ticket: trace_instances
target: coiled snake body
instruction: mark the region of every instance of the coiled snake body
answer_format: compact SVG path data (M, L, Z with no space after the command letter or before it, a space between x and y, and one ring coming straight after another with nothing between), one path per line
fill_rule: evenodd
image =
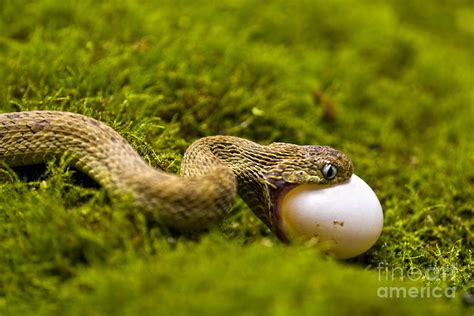
M332 148L323 146L304 146L282 143L275 143L265 146L237 137L227 136L213 136L199 139L188 148L184 156L181 169L182 176L173 175L152 168L140 157L126 140L111 128L94 119L74 113L54 111L33 111L0 114L0 161L12 167L24 165L41 163L54 157L60 157L66 154L70 156L72 165L87 174L111 193L130 195L136 205L146 212L157 215L162 223L174 229L183 230L197 230L223 218L231 207L237 191L255 213L280 239L287 240L280 228L278 202L282 195L296 185L303 183L315 183L323 185L337 184L350 178L353 171L352 162L346 155Z

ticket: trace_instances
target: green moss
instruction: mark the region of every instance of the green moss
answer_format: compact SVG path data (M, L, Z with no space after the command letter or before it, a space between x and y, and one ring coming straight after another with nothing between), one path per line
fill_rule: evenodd
M175 236L151 223L129 206L109 200L103 190L85 185L75 171L67 169L67 161L51 162L44 173L27 181L5 167L0 185L0 313L11 314L135 314L315 314L434 314L473 313L461 304L461 293L472 290L474 150L474 118L472 78L473 7L469 1L329 1L225 1L218 4L204 1L63 1L55 0L33 1L5 0L0 3L0 112L36 109L69 110L101 119L126 137L148 162L169 172L177 172L186 147L198 137L217 134L237 135L265 143L273 141L332 145L353 157L357 174L366 180L377 192L385 211L385 227L380 240L369 252L346 263L319 256L317 249L307 246L282 246L239 199L223 225L202 236ZM377 293L382 288L456 288L455 298L380 298ZM445 272L434 276L423 272ZM412 276L419 270L424 276Z

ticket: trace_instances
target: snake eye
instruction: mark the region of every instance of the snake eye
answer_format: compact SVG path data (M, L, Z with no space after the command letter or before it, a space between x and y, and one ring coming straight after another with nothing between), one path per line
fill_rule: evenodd
M337 168L331 164L327 163L329 164L325 164L321 171L322 171L324 177L328 180L330 180L334 178L337 174Z

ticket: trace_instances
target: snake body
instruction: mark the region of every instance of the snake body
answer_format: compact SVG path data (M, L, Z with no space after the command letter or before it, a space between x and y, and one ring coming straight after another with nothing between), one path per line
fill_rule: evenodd
M158 217L161 223L171 228L184 231L201 229L222 219L231 207L237 192L261 220L282 240L287 240L280 228L278 202L284 193L296 185L303 183L316 183L322 185L332 185L345 181L351 177L353 170L352 162L346 155L332 148L324 146L305 146L283 143L274 143L264 146L245 139L231 136L212 136L199 139L190 146L184 155L181 168L182 176L170 174L153 168L144 161L126 140L110 127L96 120L79 114L56 111L33 111L0 114L0 162L11 167L42 163L50 159L67 155L72 165L88 175L114 195L126 195L131 197L135 205L146 212Z

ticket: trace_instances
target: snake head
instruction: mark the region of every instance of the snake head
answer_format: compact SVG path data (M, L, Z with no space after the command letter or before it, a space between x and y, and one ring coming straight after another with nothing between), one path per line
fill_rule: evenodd
M286 237L283 233L281 227L281 219L279 206L282 199L288 191L301 184L317 184L323 186L330 186L345 182L353 175L353 165L350 158L338 150L325 146L318 146L310 145L304 146L282 143L274 143L268 146L271 150L281 157L276 163L264 173L263 182L268 193L268 203L265 208L267 213L265 217L267 224L278 237L283 241L287 241Z
M305 184L310 183L324 185L332 185L346 181L352 176L353 170L353 165L350 158L338 150L325 146L317 146L311 145L303 146L281 143L272 143L269 147L277 152L280 148L282 158L266 172L264 177L272 187L293 184Z
M209 148L211 155L217 157L218 161L231 168L237 178L239 194L258 217L283 241L289 241L283 232L279 206L282 199L288 191L298 185L311 183L323 186L334 185L341 183L349 179L353 172L353 166L351 160L344 154L332 148L324 146L306 146L284 143L273 143L267 146L260 145L248 140L230 136L212 136L193 144L193 148Z

